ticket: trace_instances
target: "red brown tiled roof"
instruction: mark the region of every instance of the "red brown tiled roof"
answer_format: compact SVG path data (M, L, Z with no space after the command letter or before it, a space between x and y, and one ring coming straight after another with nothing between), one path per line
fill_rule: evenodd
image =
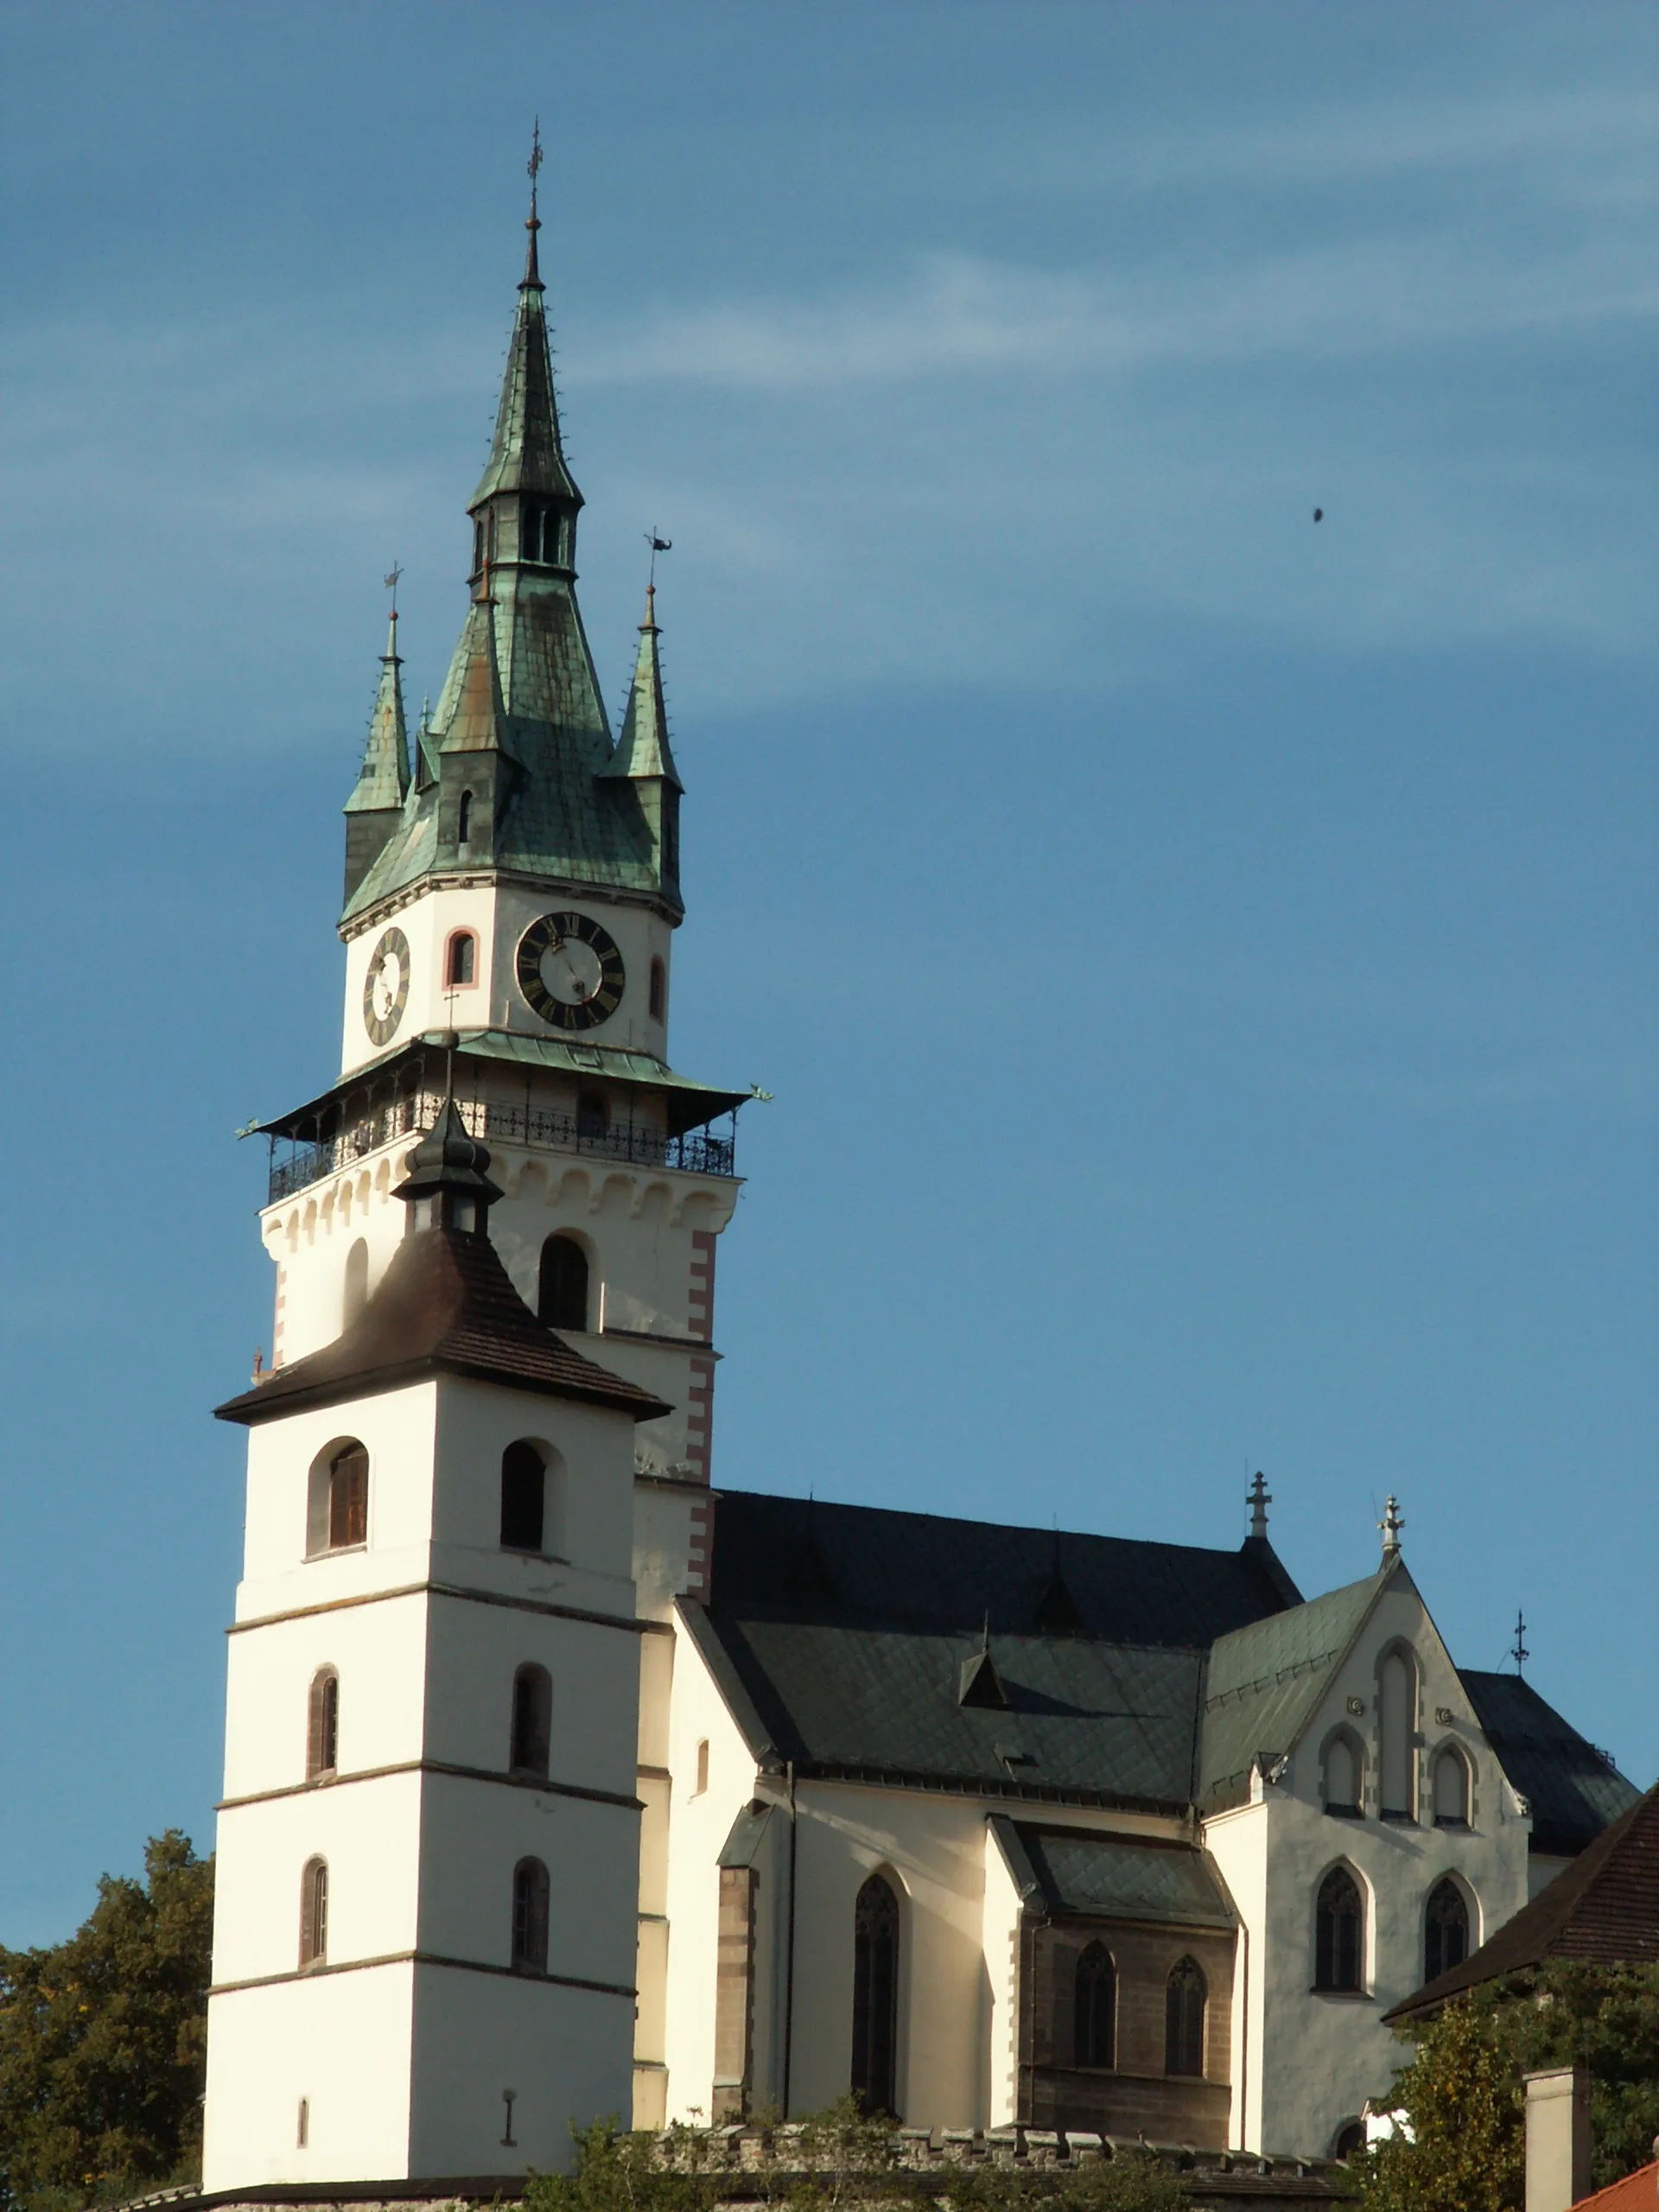
M1659 1962L1659 1784L1588 1846L1576 1860L1465 1961L1421 1988L1383 2017L1390 2022L1417 2017L1464 1991L1561 1959L1609 1965Z
M1573 2212L1649 2212L1659 2199L1659 2163L1652 2163L1577 2203Z
M636 1421L656 1418L671 1410L663 1401L582 1356L539 1321L518 1294L488 1236L433 1227L406 1236L364 1310L334 1342L272 1375L215 1409L217 1417L250 1426L309 1407L388 1390L435 1371L467 1376L630 1414Z

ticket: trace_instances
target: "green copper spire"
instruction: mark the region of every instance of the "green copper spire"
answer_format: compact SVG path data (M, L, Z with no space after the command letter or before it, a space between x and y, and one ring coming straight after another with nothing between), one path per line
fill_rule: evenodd
M538 217L532 194L527 251L488 464L472 501L472 599L448 677L419 741L416 779L394 830L347 895L346 925L428 877L486 866L562 887L601 887L657 899L678 919L678 902L643 792L658 786L609 774L614 747L575 596L575 538L582 498L563 459L537 250ZM489 775L487 837L460 836L461 791L473 791L467 829L480 823L485 785L456 783L462 753L499 764ZM490 683L481 675L486 643Z
M357 784L344 808L346 821L346 896L348 900L397 826L410 785L406 726L399 671L402 664L397 652L397 612L394 606L390 617L387 648L381 660L382 671Z
M651 841L659 887L667 902L683 912L678 881L678 808L683 788L674 761L670 740L658 647L660 630L654 616L654 583L648 585L634 675L615 755L603 774L608 779L625 779L632 785Z

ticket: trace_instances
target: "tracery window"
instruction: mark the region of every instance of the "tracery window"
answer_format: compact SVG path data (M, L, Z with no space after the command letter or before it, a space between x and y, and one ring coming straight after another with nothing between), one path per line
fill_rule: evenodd
M527 1858L519 1861L514 1871L512 1891L512 1965L515 1971L544 1973L548 1967L550 1880L547 1866L537 1858Z
M1115 2063L1116 1971L1111 1955L1103 1942L1092 1941L1077 1957L1075 1977L1074 2023L1074 2063L1078 2067L1110 2068Z
M899 1901L890 1884L880 1874L872 1874L859 1890L855 1912L853 2036L851 2087L865 2113L896 2115L897 2009L900 1927Z
M1470 1951L1470 1918L1467 1903L1457 1885L1447 1877L1438 1883L1430 1893L1426 1909L1424 1979L1427 1982L1465 1961Z
M1205 2070L1205 2034L1208 1986L1198 1962L1189 1955L1178 1961L1167 1978L1166 1999L1166 2074L1201 2079Z
M1363 1989L1364 1917L1363 1899L1357 1883L1345 1867L1335 1866L1325 1876L1316 1900L1315 1988L1328 1993L1357 1993Z

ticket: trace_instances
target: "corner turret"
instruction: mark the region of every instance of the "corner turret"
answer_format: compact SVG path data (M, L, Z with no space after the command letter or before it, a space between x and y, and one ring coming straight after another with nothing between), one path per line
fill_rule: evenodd
M624 779L632 785L650 841L658 891L677 916L684 912L678 877L680 800L683 792L671 747L658 641L661 632L654 615L654 584L649 584L633 680L615 755L604 773L607 779Z
M346 826L344 901L347 905L399 824L410 783L407 735L399 671L402 664L397 651L397 613L395 605L391 613L386 651L381 660L382 672L356 786L345 805Z

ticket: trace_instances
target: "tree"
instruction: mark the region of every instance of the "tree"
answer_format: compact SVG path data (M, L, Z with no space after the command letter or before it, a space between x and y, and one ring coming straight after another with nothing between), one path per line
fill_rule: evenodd
M1416 2055L1395 2079L1402 2131L1355 2163L1368 2212L1522 2212L1524 2198L1524 2076L1529 2072L1582 2063L1592 2078L1594 2184L1604 2188L1647 2162L1659 2117L1659 1967L1592 1967L1565 1961L1545 1967L1519 1983L1484 1987L1449 2005L1416 2032Z
M71 1938L52 1948L0 1952L0 2212L59 2212L199 2176L213 1903L213 1861L198 1859L188 1837L171 1830L145 1845L145 1880L104 1876L95 1910Z

